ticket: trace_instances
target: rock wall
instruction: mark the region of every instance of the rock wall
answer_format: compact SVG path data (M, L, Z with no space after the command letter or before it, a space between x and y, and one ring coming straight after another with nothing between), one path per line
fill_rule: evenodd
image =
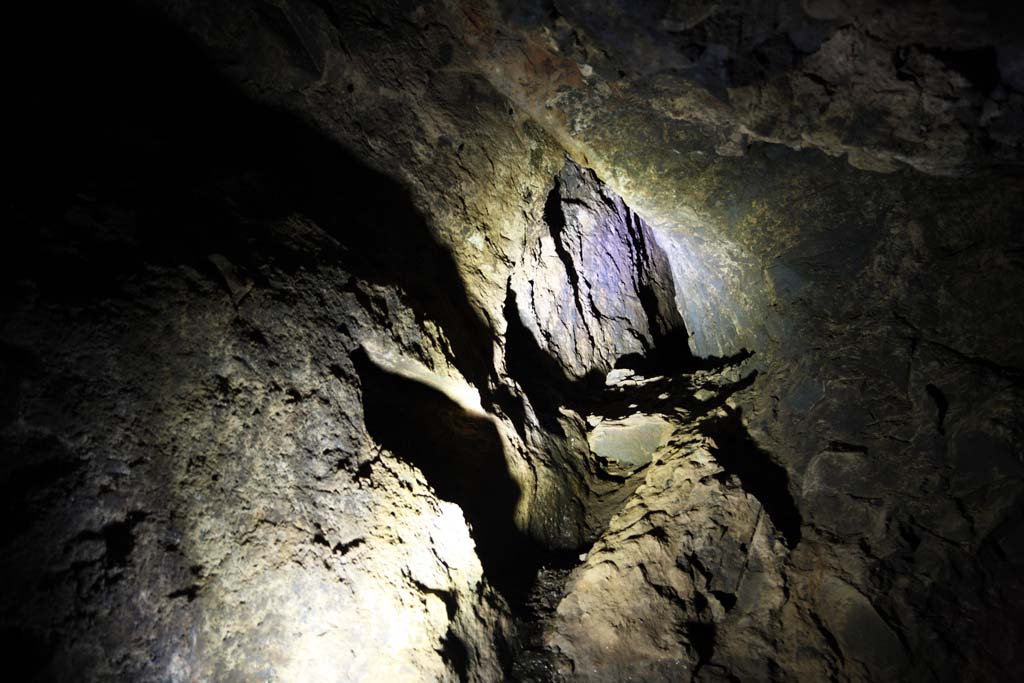
M440 499L403 444L375 439L382 404L369 401L365 385L393 382L413 400L432 402L434 419L450 420L448 439L498 459L510 489L500 437L491 421L456 402L472 390L452 358L473 372L473 355L461 352L471 330L483 328L464 298L450 255L438 245L405 190L296 120L233 95L180 33L142 14L129 35L116 32L126 17L89 10L63 39L60 61L82 51L55 84L23 83L33 106L21 122L25 136L14 152L23 169L13 221L20 227L4 257L3 367L4 647L15 679L48 681L495 680L502 676L494 639L511 636L504 599L487 584L466 514L456 503ZM389 357L418 365L444 392L407 379ZM60 103L91 98L94 104L68 119ZM366 349L384 350L370 368Z
M555 185L545 203L544 222L550 232L528 246L510 281L520 319L526 321L540 350L557 361L571 380L580 380L590 371L605 375L623 356L650 357L659 345L663 348L681 336L685 343L685 327L676 305L676 292L668 259L645 222L589 172L570 161L555 178Z

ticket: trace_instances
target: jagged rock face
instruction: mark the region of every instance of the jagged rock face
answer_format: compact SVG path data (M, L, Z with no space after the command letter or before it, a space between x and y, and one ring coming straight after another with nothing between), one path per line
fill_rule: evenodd
M578 380L595 371L604 376L622 357L652 355L656 346L685 328L675 305L675 290L668 260L647 224L590 173L570 161L555 178L555 186L545 203L544 222L549 230L529 248L511 277L511 286L520 319L526 322L540 349L556 360L571 379Z
M6 527L5 615L19 619L18 635L39 652L27 674L54 680L189 680L320 679L455 680L456 663L482 681L501 676L490 641L473 644L474 635L493 631L499 617L480 590L483 573L461 509L437 499L418 468L375 452L363 425L364 408L350 354L371 341L419 348L421 358L449 374L435 339L423 336L394 288L371 286L306 251L310 246L330 261L338 246L317 227L287 220L281 224L294 250L274 252L297 260L300 270L283 270L256 252L246 268L259 283L236 307L213 267L149 266L127 276L112 298L78 305L71 313L62 297L40 292L31 304L8 312L5 327L5 365L22 389L3 430L9 511L23 525ZM72 201L71 210L92 217L98 230L122 209L101 191L89 200ZM359 642L377 643L372 655L358 649Z
M152 0L153 14L121 7L76 9L20 81L14 242L4 251L0 343L4 582L0 621L9 656L29 680L680 680L1012 680L1020 678L1024 458L1022 202L1019 16L955 3L731 2L201 2ZM657 424L657 434L618 443L607 430Z

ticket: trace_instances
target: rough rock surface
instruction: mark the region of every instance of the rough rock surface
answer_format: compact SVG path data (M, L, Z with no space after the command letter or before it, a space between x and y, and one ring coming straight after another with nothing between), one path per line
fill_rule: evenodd
M519 316L534 336L540 349L559 363L575 381L595 371L601 374L615 367L616 361L627 356L650 356L684 327L675 305L675 290L668 260L646 223L589 172L570 161L555 178L555 185L545 204L544 221L551 235L542 235L527 251L510 278Z
M834 1L704 2L355 2L150 0L69 10L60 24L28 7L15 26L49 26L46 50L24 30L15 47L32 60L16 76L15 188L0 302L0 423L4 658L28 680L236 681L433 680L1015 680L1024 676L1018 645L1024 638L1024 363L1021 15L995 3ZM596 424L660 415L674 430L648 463L616 464L587 447Z
M224 110L179 138L164 125L197 126L166 87L117 100L97 115L141 119L140 136L180 151L135 159L136 139L90 141L106 159L44 188L19 218L25 231L16 256L6 263L3 325L4 411L4 619L10 655L25 666L22 680L246 681L261 680L494 680L502 676L490 635L503 629L503 601L487 586L465 517L458 505L439 499L419 468L373 438L358 356L366 345L392 349L465 386L462 376L445 358L447 343L438 326L417 318L408 296L385 268L354 276L372 254L357 231L382 230L424 248L432 244L397 186L342 154L313 156L301 129L219 93L196 88ZM313 218L313 200L325 201L311 173L288 177L284 169L300 160L362 180L351 192L329 198L342 207L361 195L366 217ZM257 130L286 138L282 149L246 150L248 136ZM232 130L233 116L249 117L244 130ZM448 413L455 422L464 412L453 405ZM190 53L175 52L182 70ZM430 400L452 403L436 390Z

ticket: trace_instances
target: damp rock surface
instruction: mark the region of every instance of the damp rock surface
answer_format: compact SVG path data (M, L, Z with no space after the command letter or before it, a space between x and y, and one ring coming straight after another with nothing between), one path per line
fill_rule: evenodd
M615 461L627 467L636 467L649 463L654 452L666 442L672 430L671 424L659 417L637 413L623 419L602 421L588 433L588 442L591 452L598 456Z

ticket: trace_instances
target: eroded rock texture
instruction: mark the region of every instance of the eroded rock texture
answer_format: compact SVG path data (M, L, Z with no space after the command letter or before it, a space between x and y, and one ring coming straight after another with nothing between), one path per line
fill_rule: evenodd
M1022 98L1020 13L995 3L834 1L726 2L358 2L152 0L18 16L13 190L0 303L0 487L3 507L0 635L18 681L226 681L1015 680L1022 677L1024 445Z

